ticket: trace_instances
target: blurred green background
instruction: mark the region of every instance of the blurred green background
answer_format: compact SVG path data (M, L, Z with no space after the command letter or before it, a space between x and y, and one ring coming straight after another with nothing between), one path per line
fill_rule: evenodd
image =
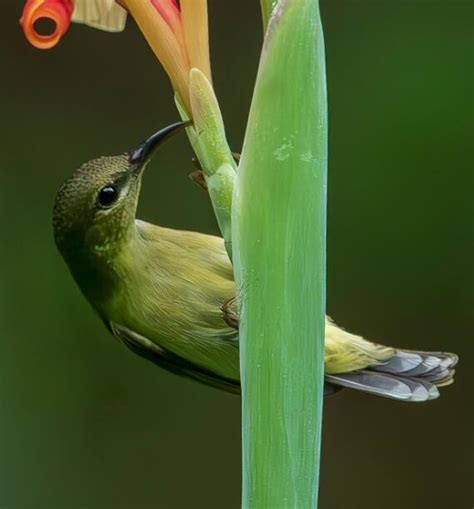
M104 154L117 154L131 148L156 129L177 119L169 83L132 21L123 34L113 35L74 25L55 51L41 52L27 45L17 24L23 1L3 0L0 22L2 30L0 100L1 121L0 214L0 508L5 509L126 509L239 508L240 498L240 399L176 377L133 355L110 337L72 281L53 243L50 221L53 198L61 182L83 161ZM328 311L345 328L389 344L428 350L451 349L462 356L456 384L444 390L441 399L427 404L409 405L344 391L325 404L320 508L472 508L473 452L473 294L472 263L473 1L322 0L322 10L326 37L330 117ZM258 0L231 2L209 0L215 83L227 124L230 143L237 152L241 147L261 42ZM164 146L146 176L139 216L168 226L218 233L207 197L188 180L191 153L183 136Z

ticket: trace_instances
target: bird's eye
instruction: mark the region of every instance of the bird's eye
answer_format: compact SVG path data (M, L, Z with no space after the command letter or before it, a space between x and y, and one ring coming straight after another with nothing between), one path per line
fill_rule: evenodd
M99 191L98 198L98 202L100 206L105 208L111 206L118 198L119 194L116 188L112 186L105 186Z

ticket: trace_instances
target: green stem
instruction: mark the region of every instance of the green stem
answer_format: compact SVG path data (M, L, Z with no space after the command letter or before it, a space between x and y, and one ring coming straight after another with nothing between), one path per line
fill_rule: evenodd
M243 427L243 507L261 509L314 509L317 502L324 375L324 332L325 298L327 151L327 102L323 35L317 0L280 0L267 30L238 174L234 191L232 224L233 236L234 268L240 295L240 337Z
M192 68L190 76L190 94L193 117L193 125L187 129L189 139L203 170L212 204L225 244L228 255L232 260L231 217L233 188L236 177L236 163L227 142L221 112L211 84L200 70ZM177 107L183 119L188 119L185 110L176 98Z

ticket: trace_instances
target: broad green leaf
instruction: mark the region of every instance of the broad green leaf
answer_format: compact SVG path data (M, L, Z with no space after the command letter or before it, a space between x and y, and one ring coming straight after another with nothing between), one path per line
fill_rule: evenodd
M327 144L327 111L324 42L317 0L281 0L275 8L267 29L242 155L234 191L232 224L234 265L239 290L241 321L240 333L243 424L243 507L263 509L314 509L317 501L324 370L324 344L326 232ZM268 7L273 2L261 2Z

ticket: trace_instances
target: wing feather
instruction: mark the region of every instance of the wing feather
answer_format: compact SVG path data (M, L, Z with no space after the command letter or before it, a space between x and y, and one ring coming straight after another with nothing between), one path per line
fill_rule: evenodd
M179 356L160 347L150 340L139 334L123 326L111 322L107 324L112 333L126 346L131 350L140 356L175 374L196 380L204 384L235 394L240 394L240 380L235 380L224 377L203 368L184 359ZM329 383L325 383L324 390L324 395L329 396L339 391L340 387L333 385Z
M157 345L152 341L145 337L123 326L114 323L110 323L109 328L118 339L126 346L137 354L153 362L163 368L169 371L179 375L194 379L208 385L236 394L240 394L240 381L227 378L210 371L183 358Z

